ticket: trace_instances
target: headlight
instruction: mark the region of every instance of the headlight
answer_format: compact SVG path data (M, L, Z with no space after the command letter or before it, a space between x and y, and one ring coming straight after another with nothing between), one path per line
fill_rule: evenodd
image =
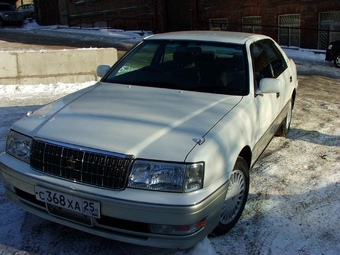
M191 192L203 188L204 163L187 164L181 163L171 163L152 161L140 160L136 160L133 165L129 179L128 187L133 188L151 190L173 192Z
M23 135L14 131L10 131L7 138L6 145L6 152L11 155L19 159L28 163L29 163L30 159L30 148L32 139L29 137Z
M333 45L331 43L328 47L329 50L331 50Z

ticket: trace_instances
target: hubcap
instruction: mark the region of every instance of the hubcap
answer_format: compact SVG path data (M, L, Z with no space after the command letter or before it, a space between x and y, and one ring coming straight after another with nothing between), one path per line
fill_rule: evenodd
M340 67L340 54L336 59L336 61L335 61L337 66Z
M289 109L287 114L286 121L285 126L286 124L286 130L288 130L290 126L292 114L292 107L290 102L289 107Z
M227 224L234 220L241 208L243 202L245 198L245 177L243 173L239 170L234 170L231 175L230 178L230 184L227 192L222 211L220 218L220 222L223 224Z

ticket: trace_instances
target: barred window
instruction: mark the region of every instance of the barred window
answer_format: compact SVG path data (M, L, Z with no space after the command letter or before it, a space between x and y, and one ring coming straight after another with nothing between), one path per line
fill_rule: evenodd
M250 33L254 33L261 34L262 32L262 21L261 16L244 16L246 17L242 17L242 31L245 32Z

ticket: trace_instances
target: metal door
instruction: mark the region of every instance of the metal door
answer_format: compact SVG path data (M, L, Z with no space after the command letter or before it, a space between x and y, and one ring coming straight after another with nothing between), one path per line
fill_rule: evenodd
M319 28L318 37L318 48L321 49L325 49L328 47L329 43L335 41L340 40L340 11L334 11L332 12L323 12L319 13L319 19L318 30Z
M300 14L288 14L286 15L279 15L278 18L278 41L280 45L293 46L301 47L300 46Z
M169 31L174 31L189 30L193 29L193 24L194 12L192 7L191 9L191 1L175 0L166 0L165 2L166 24L166 30Z

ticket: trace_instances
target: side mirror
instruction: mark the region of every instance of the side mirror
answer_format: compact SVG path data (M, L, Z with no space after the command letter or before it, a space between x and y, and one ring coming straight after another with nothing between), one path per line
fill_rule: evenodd
M271 93L275 93L280 94L281 90L282 90L282 86L280 81L274 78L264 78L260 80L259 88L256 89L256 95L261 95Z
M99 65L97 68L96 73L98 77L102 77L109 71L110 67L111 66L105 65Z

